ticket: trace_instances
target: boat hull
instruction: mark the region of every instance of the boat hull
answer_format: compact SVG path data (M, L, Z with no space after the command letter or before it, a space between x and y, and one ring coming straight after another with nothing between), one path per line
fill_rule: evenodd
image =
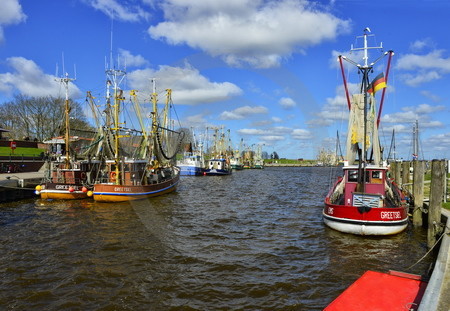
M229 175L233 172L230 170L213 169L209 169L204 172L204 175L213 176L218 176Z
M178 166L180 169L180 175L183 176L199 176L203 175L204 170L202 167L188 166L178 165Z
M69 200L83 199L88 198L87 191L82 191L83 187L82 185L71 184L57 183L45 183L41 185L41 190L39 190L40 197L43 199Z
M408 221L407 207L395 207L373 208L367 211L361 211L361 209L355 206L349 206L329 204L326 200L323 212L323 219L325 224L331 228L338 231L358 235L391 235L399 233L406 229Z
M175 191L179 180L179 173L173 178L156 184L144 185L126 185L104 184L95 184L94 186L93 197L95 201L102 202L121 202L144 199L161 195Z

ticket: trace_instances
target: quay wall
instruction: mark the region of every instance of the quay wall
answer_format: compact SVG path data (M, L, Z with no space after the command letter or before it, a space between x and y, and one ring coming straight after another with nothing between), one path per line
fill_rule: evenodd
M446 311L450 310L450 235L450 211L445 209L441 209L442 214L446 220L446 227L445 227L438 256L430 279L419 307L418 311Z

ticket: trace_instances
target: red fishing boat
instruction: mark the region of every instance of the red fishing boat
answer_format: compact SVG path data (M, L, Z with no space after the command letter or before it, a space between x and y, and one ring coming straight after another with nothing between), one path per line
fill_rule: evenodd
M368 63L368 50L373 49L382 49L382 47L368 47L369 30L366 28L362 37L364 44L363 48L352 48L352 51L363 51L363 64L358 63L342 55L338 58L341 68L349 111L349 120L347 136L347 159L344 163L342 176L333 185L326 197L323 212L324 223L331 228L342 232L360 235L391 235L401 232L407 227L408 217L408 205L404 195L401 190L389 176L389 166L383 158L379 141L378 130L391 59L394 51L383 52L380 57L373 62ZM342 59L356 66L362 79L359 86L359 93L350 96L344 72ZM369 83L374 64L384 56L388 56L386 75L380 73ZM376 105L375 94L378 90L382 90L378 116L376 117Z

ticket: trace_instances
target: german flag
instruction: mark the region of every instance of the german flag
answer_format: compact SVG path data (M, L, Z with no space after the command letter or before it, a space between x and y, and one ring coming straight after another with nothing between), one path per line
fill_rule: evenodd
M386 87L386 81L383 72L375 77L369 85L368 88L367 92L369 93L373 93L374 94L379 90Z

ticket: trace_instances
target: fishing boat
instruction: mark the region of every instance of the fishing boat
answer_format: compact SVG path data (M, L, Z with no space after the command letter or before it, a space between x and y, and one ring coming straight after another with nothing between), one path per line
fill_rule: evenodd
M241 139L239 147L239 149L234 150L234 151L230 160L230 164L232 169L235 170L243 170L244 168L243 159L241 154L243 146L243 139Z
M349 118L346 153L347 158L344 162L342 176L337 179L327 194L323 211L323 220L327 226L338 231L359 235L390 235L399 233L407 227L408 217L408 205L401 190L389 176L389 168L387 161L383 160L378 133L378 131L386 86L393 51L384 52L375 62L368 63L368 49L382 50L382 46L376 47L368 47L369 30L366 28L362 37L364 44L362 48L352 48L352 51L363 51L363 64L358 63L342 55L338 57L341 69L349 112ZM344 72L343 59L357 67L362 79L359 88L359 93L350 96ZM388 56L386 75L382 74L378 75L369 83L370 79L369 75L374 71L374 65L384 56ZM376 117L376 108L375 93L379 90L383 90L379 107L378 117Z
M223 131L223 128L220 134L217 127L215 130L212 157L208 160L208 164L204 173L204 175L213 176L219 176L228 175L232 174L232 168L230 162L230 151L228 147L229 137L227 140Z
M113 156L105 160L91 194L96 202L121 202L142 199L161 195L174 191L178 185L180 173L180 169L174 165L175 156L180 145L183 133L169 129L169 106L173 106L171 99L171 90L167 89L167 98L162 118L158 116L156 86L153 78L153 91L151 98L153 109L151 113L151 130L148 134L141 114L140 105L137 99L136 91L132 90L130 94L133 101L137 117L141 126L141 131L133 131L122 126L123 122L119 122L119 112L121 108L121 103L124 99L123 93L118 84L125 74L122 70L111 69L106 72L108 73L114 93L114 105L109 104L107 110L112 112L112 124L106 129L108 140L112 141L111 151ZM128 142L131 148L125 148L125 142ZM133 140L131 136L132 132L136 134Z
M205 164L203 152L203 144L197 142L193 133L194 143L189 143L185 148L182 160L177 160L177 165L180 169L180 176L199 176L203 175L205 168Z
M45 142L56 149L48 154L46 163L47 167L42 184L36 186L36 193L43 199L62 199L66 200L77 199L83 199L88 197L88 192L92 190L94 178L99 168L100 161L91 158L88 150L84 153L86 159L76 159L84 154L74 154L71 147L78 139L78 137L70 136L70 106L68 90L69 84L73 79L69 78L67 73L66 76L58 80L64 84L66 92L65 96L64 115L64 138L57 137Z

